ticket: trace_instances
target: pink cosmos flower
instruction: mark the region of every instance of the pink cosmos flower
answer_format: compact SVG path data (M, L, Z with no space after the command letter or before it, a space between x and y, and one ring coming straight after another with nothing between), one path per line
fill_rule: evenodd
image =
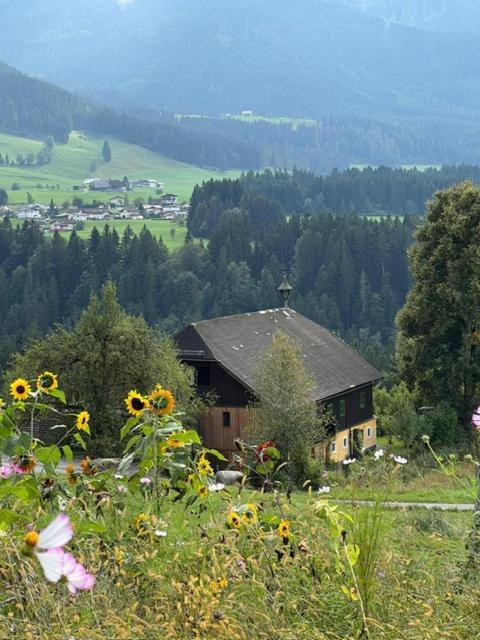
M144 485L148 485L151 484L152 480L148 477L144 477L140 478L140 483Z
M63 578L67 582L70 593L74 595L80 590L90 590L95 582L95 577L87 572L83 566L77 562L72 554L66 552L61 548L73 538L73 527L67 515L61 513L44 529L39 533L31 530L26 536L26 542L37 558L43 570L45 577L49 582L56 583Z
M67 582L67 586L70 593L74 595L81 590L91 590L95 582L95 577L87 572L84 566L77 562L73 555L64 551L59 548L54 548L42 554L37 554L37 557L42 556L41 563L47 580L53 583L57 583L62 579Z
M472 417L472 423L475 428L476 429L480 429L480 405L475 411Z
M6 479L10 477L14 472L13 466L9 463L5 463L0 466L0 479Z

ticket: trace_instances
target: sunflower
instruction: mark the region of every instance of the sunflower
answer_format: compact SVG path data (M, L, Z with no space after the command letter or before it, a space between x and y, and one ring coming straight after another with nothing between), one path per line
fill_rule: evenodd
M125 400L126 405L128 413L136 417L140 416L145 409L149 408L149 404L148 399L136 391L132 389Z
M207 487L203 485L198 488L197 493L200 498L204 498L208 495L209 491Z
M97 470L94 466L92 466L90 458L87 456L82 459L80 466L84 474L88 476L92 476L96 474Z
M252 503L248 503L245 508L245 510L242 516L243 521L248 524L254 524L258 519L257 513L257 509L256 505Z
M223 590L227 588L228 584L228 580L224 577L225 578L218 578L215 580L211 580L210 584L210 588L213 594L216 594Z
M210 463L206 457L205 454L202 454L199 459L198 463L197 464L197 469L200 476L209 475L214 475L213 469Z
M149 534L149 530L151 526L151 517L144 513L141 513L133 519L133 526L136 530L138 535L141 537L145 536Z
M285 542L286 539L287 541L290 536L290 523L287 519L282 519L279 524L277 528L277 532L278 536L282 538Z
M65 469L66 476L68 484L73 485L75 485L77 480L77 475L75 472L74 465L72 464L68 464Z
M20 473L30 473L35 469L36 465L36 460L33 454L25 454L14 457L13 462L14 466L18 469Z
M89 425L90 414L86 411L82 411L77 415L76 424L78 430L83 431L84 431L90 434L90 430Z
M29 382L22 378L18 378L11 383L10 388L10 392L13 398L18 401L26 400L31 392L31 388Z
M149 395L150 408L159 416L167 415L172 413L175 406L175 401L172 393L168 390L163 389L160 385L157 385L153 391Z
M236 529L240 529L242 525L241 519L240 518L236 511L233 511L233 510L228 513L227 518L227 524L231 527Z
M37 390L42 391L48 394L49 392L54 390L58 388L58 382L57 375L52 373L46 370L44 373L38 376L36 383Z
M185 447L185 442L184 442L180 439L174 436L170 436L166 441L167 445L171 448L180 448Z

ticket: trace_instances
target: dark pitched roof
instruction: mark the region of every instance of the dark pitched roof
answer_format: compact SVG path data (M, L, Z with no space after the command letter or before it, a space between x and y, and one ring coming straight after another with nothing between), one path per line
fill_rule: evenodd
M382 375L363 358L325 328L313 322L291 309L282 308L224 317L193 323L177 335L176 340L184 360L216 360L236 378L254 392L255 371L261 354L271 343L274 333L279 330L296 340L299 345L306 367L314 381L313 397L316 401L328 398L379 379Z

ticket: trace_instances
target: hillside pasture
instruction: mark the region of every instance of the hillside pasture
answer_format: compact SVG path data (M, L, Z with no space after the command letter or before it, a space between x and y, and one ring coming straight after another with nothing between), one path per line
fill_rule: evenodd
M10 204L21 204L27 202L27 191L31 194L35 202L46 204L53 198L57 205L77 195L85 200L109 201L117 192L81 192L72 190L74 185L81 186L84 180L95 177L122 179L125 175L131 180L143 178L156 179L164 184L164 191L177 194L180 201L187 201L195 185L213 177L237 177L242 172L233 170L225 172L202 168L172 160L142 147L126 143L114 138L108 137L112 152L112 160L108 163L104 162L101 154L104 137L80 132L71 132L68 144L55 144L53 151L53 159L49 164L38 166L0 166L0 187L7 191ZM15 160L17 154L25 155L38 152L42 145L42 141L0 134L0 153L9 155L10 160ZM140 196L145 200L156 195L154 188L130 191L130 201ZM13 192L11 188L14 183L20 184L20 189Z

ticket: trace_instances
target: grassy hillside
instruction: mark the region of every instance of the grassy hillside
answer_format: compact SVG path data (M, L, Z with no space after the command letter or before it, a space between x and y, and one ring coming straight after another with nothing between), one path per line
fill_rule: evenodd
M68 143L55 145L52 163L47 165L24 167L18 166L10 167L0 166L0 187L7 190L10 204L27 202L27 190L36 202L49 203L51 198L60 203L74 196L73 186L80 184L89 177L111 178L122 178L126 175L131 179L146 177L159 180L164 183L165 191L176 193L181 200L188 200L194 185L212 177L237 177L240 172L236 170L225 172L204 169L172 160L143 148L109 138L112 154L112 160L109 164L103 161L101 153L103 138L88 134L74 132L70 135ZM9 155L10 159L15 159L18 153L25 155L30 152L37 153L41 147L40 141L0 134L0 153ZM86 200L93 196L99 200L109 200L115 194L79 193ZM147 189L133 191L130 195L132 199L140 196L146 199L156 192ZM17 182L21 188L17 191L12 191L11 186ZM96 169L92 170L92 162L96 162Z

